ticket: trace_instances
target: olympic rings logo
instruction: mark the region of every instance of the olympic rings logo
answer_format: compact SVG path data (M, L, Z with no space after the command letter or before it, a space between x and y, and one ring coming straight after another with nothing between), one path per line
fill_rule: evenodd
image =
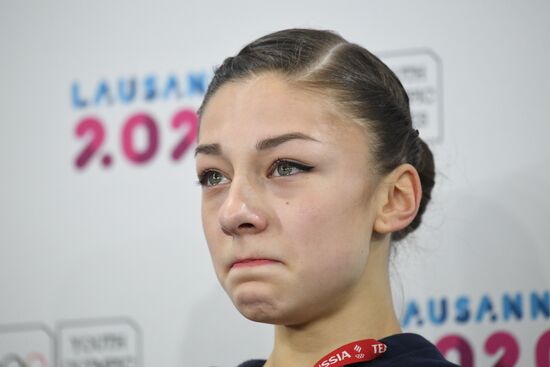
M48 362L46 358L42 353L36 352L30 352L26 357L22 357L19 355L14 353L5 355L0 361L0 367L48 367Z

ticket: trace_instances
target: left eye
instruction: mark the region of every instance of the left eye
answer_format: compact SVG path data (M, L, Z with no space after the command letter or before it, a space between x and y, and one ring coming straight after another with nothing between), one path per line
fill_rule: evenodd
M276 177L285 176L290 176L302 172L306 172L311 171L314 167L291 161L285 160L277 160L272 166L270 171L272 176Z

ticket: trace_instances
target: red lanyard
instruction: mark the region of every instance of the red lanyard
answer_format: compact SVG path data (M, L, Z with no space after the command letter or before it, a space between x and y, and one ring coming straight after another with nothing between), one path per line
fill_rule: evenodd
M339 367L359 362L365 362L370 361L378 357L387 350L387 346L384 344L374 339L364 339L366 340L361 340L347 344L333 351L322 358L313 367Z

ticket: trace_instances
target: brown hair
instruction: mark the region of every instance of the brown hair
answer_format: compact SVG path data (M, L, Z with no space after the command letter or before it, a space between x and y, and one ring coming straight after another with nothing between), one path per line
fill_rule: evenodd
M422 215L431 197L435 174L433 156L428 146L418 135L418 130L413 129L408 96L402 85L394 73L379 59L363 47L349 42L333 31L308 29L288 29L266 35L248 44L235 57L229 57L217 68L198 112L200 117L211 96L225 83L243 79L266 72L277 72L303 87L327 93L341 110L348 116L366 125L368 130L374 137L372 153L378 170L383 174L388 173L401 164L408 163L414 166L419 174L422 187L422 196L418 212L414 220L405 228L392 234L392 241L399 241L420 225Z

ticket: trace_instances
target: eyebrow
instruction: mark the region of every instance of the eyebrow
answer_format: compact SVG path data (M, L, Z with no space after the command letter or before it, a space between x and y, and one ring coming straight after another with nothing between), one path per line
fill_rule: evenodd
M261 151L274 148L288 141L297 139L304 140L319 142L319 141L305 134L298 132L292 132L273 137L268 138L261 140L256 143L256 150ZM216 143L212 144L203 144L196 147L195 152L195 157L199 154L216 155L221 155L221 146Z

